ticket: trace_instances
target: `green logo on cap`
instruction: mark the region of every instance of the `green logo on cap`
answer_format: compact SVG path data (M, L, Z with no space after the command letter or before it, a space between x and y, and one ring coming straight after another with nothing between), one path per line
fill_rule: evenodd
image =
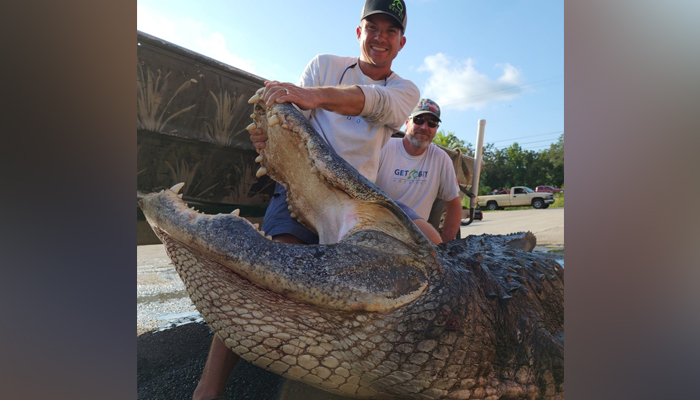
M403 18L403 5L400 0L393 0L393 2L389 7L390 9L398 14L400 18Z

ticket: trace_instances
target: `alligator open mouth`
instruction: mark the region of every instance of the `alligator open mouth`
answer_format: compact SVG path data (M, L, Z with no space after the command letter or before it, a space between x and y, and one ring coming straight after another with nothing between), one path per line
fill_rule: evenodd
M266 173L286 187L292 216L319 235L320 245L294 245L275 242L238 214L204 215L189 208L178 195L179 186L146 196L139 202L147 219L163 243L199 312L225 344L243 358L259 366L336 393L366 398L563 398L563 269L555 262L531 251L535 238L530 232L506 236L479 236L434 247L395 203L332 151L298 111L291 104L275 104L267 111L258 96L251 99L255 104L254 123L268 134L269 140L257 161L261 163L259 174Z

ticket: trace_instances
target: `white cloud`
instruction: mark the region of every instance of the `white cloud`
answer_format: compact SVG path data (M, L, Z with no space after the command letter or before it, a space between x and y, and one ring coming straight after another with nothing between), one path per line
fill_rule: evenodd
M254 74L259 75L253 63L250 59L245 59L233 53L229 52L226 45L226 41L223 35L219 33L213 33L205 38L199 38L198 41L200 50L199 52L221 62L228 64Z
M260 75L251 59L245 59L228 50L225 37L220 33L210 31L204 23L190 19L184 19L172 20L153 12L146 7L137 4L137 29L141 31L206 56L256 75Z
M472 108L476 110L482 109L490 102L500 100L507 100L515 98L523 92L520 71L515 67L507 63L503 64L497 64L496 67L503 70L503 74L495 80L476 70L472 58L465 61L457 61L442 53L438 53L426 57L418 71L428 71L431 75L428 79L422 92L424 97L429 97L435 101L444 109L456 109L462 111Z

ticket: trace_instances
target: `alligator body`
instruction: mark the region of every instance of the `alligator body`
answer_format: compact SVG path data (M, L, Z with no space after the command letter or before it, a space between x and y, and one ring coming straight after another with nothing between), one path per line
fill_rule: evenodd
M293 245L274 242L256 227L235 214L205 215L191 209L177 195L180 186L144 197L139 205L162 242L203 318L230 349L255 365L331 392L359 398L462 399L564 399L563 359L563 269L554 260L530 251L536 241L531 232L500 236L482 235L433 246L395 204L330 149L298 111L288 104L275 104L268 111L254 95L254 124L267 132L270 141L258 160L262 165L259 174L266 173L287 187L291 212L300 222L319 234L321 245Z

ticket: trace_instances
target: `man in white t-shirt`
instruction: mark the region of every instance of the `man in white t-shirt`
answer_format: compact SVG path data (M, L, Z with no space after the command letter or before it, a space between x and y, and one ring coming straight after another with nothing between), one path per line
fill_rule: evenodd
M420 96L419 89L413 83L398 76L391 68L392 62L407 41L404 35L407 22L406 7L403 0L366 0L356 32L361 51L359 57L342 57L324 54L314 57L304 71L298 85L274 81L266 81L262 99L268 104L289 102L298 106L316 129L339 155L372 182L376 180L381 148L385 145L393 133L399 129ZM277 242L307 244L319 243L317 236L290 217L286 201L286 192L282 186L277 184L261 228ZM228 377L239 358L215 335L203 373L193 396L194 400L220 399ZM267 137L261 129L250 129L251 140L258 151L266 146ZM418 218L417 214L404 205L399 204L411 219Z
M306 67L298 85L273 81L266 82L263 99L269 107L274 103L290 102L298 106L316 129L337 153L371 182L376 180L381 149L395 131L399 130L404 121L419 98L420 92L413 82L403 79L391 70L392 62L407 41L404 35L407 20L405 4L402 0L366 0L362 11L360 26L355 29L361 52L360 57L342 57L325 54L316 56ZM281 185L276 185L275 192L266 212L262 229L274 239L288 243L307 244L319 243L317 236L290 217L286 202L286 192ZM265 148L267 136L260 128L254 128L250 131L252 144L259 150ZM406 207L401 206L412 219L418 216Z
M424 221L428 220L433 202L437 198L444 200L446 205L446 216L441 236L442 241L446 242L455 238L460 225L461 213L461 201L459 197L459 189L452 161L446 153L432 142L437 131L440 120L440 107L430 99L421 99L405 122L406 132L404 138L392 138L382 150L376 184L392 199L402 203L414 210Z

